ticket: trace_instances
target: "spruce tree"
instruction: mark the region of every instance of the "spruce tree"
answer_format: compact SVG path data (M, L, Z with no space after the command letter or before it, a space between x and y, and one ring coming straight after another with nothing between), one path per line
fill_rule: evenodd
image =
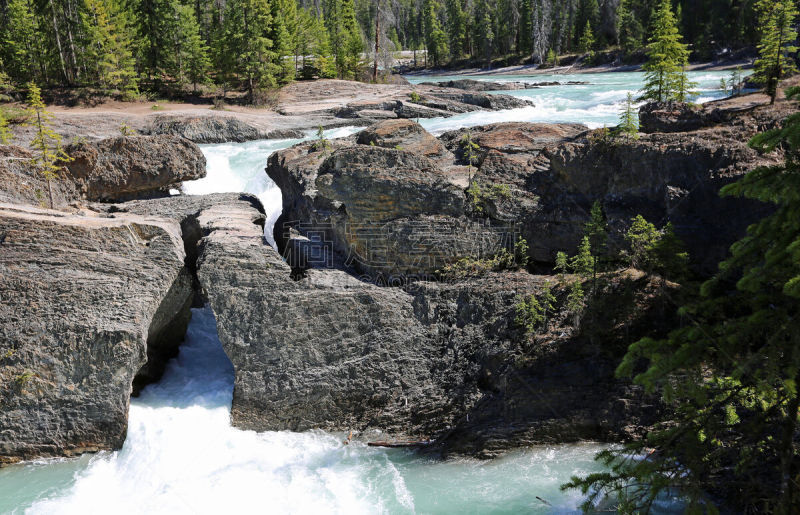
M588 240L592 253L592 271L593 287L596 287L597 274L600 267L600 256L605 250L608 238L608 226L601 205L599 201L595 201L592 206L590 213L590 220L585 225L585 236Z
M519 25L519 51L524 54L530 54L533 50L532 34L533 30L533 25L532 21L533 14L532 9L531 0L521 0L519 16L520 20Z
M223 62L242 79L247 90L250 104L256 102L255 94L257 90L264 87L273 87L276 83L274 75L274 53L272 49L272 41L266 36L271 22L271 14L268 0L241 0L227 3L224 27Z
M175 24L173 28L174 48L175 55L173 67L173 73L179 84L191 83L195 92L198 83L207 82L207 74L210 67L209 51L200 34L200 28L193 8L187 5L182 5L176 2L173 7L175 15Z
M41 173L47 182L48 187L49 205L52 210L54 203L52 187L52 181L58 179L58 174L64 164L72 159L66 154L61 146L61 136L54 132L49 124L52 119L52 114L48 111L41 97L41 92L37 85L29 82L27 102L29 118L26 123L34 129L34 137L30 144L35 156L31 163L37 171Z
M652 15L650 36L647 47L647 61L643 68L645 72L645 81L640 99L659 102L676 101L684 101L688 92L692 85L688 80L684 68L688 61L689 52L686 44L682 43L682 38L677 27L670 0L659 0Z
M466 18L466 14L462 7L462 0L445 0L445 9L447 16L447 25L448 45L453 59L458 59L464 55L466 35L467 35Z
M643 438L619 448L601 452L598 457L610 470L574 479L563 488L576 487L589 494L586 507L601 496L627 494L630 511L649 509L660 494L674 487L686 500L687 512L711 511L710 491L719 484L720 471L726 475L725 482L736 486L727 502L744 512L795 513L800 501L797 438L800 405L800 215L800 113L789 116L781 127L755 137L749 144L759 152L768 153L784 148L784 163L756 168L737 182L724 187L721 194L772 203L775 211L749 227L746 236L731 247L731 256L721 263L719 273L701 286L700 298L680 310L684 323L664 340L642 339L631 346L617 372L621 376L631 376L649 392L660 392L669 409L670 421ZM800 88L791 88L786 96L800 98ZM648 453L648 459L633 458ZM640 485L631 491L631 483Z
M590 240L588 236L584 236L581 241L577 253L570 261L570 266L573 272L584 278L591 277L594 269L594 260Z
M755 63L754 80L765 85L766 92L770 97L772 104L776 98L779 80L797 71L794 59L788 55L797 51L796 41L797 33L794 23L798 15L798 11L793 0L759 0L756 6L758 13L758 23L760 38L758 46L759 56Z
M642 44L643 30L642 25L635 15L631 8L632 0L622 0L617 12L617 32L618 42L621 48L626 54L630 54L641 48Z
M620 122L618 126L618 130L620 134L636 139L638 136L639 125L638 114L634 107L634 102L633 95L629 92L627 95L623 111L620 115Z
M587 21L584 28L579 41L578 48L580 52L585 53L591 53L594 47L595 39L592 31L591 26L589 21Z

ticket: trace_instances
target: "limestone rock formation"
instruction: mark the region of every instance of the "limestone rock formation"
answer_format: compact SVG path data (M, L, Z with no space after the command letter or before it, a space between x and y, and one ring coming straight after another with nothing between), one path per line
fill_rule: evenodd
M242 142L261 139L274 138L303 138L303 133L296 130L267 130L250 124L232 116L190 116L168 115L157 115L142 131L146 134L157 135L169 135L178 136L199 144L233 142Z
M199 179L205 176L205 157L194 143L179 137L162 135L158 136L132 136L107 139L94 143L80 143L68 146L66 151L72 159L67 165L70 177L86 200L96 201L123 200L144 195L165 194L168 189L185 180Z
M44 456L65 456L102 449L120 448L126 436L128 406L134 378L153 348L152 357L173 353L185 329L192 290L184 268L184 249L179 225L168 221L132 216L113 218L59 212L19 205L1 204L0 211L0 383L0 464Z
M293 277L291 268L262 240L259 209L240 202L235 205L220 205L201 213L198 219L204 233L198 265L198 278L216 316L220 339L236 370L232 415L234 426L254 430L305 430L313 428L342 431L379 431L398 438L442 437L441 448L447 452L492 455L518 444L595 438L620 439L640 421L624 418L641 405L641 390L613 379L613 359L593 349L578 352L581 339L557 338L547 344L554 349L537 358L514 320L517 299L539 290L549 278L522 273L503 273L452 284L421 282L402 288L377 287L336 269L310 269L303 278ZM541 397L531 400L527 391L512 383L520 373L529 381L538 373L549 376L547 384L531 385ZM492 400L503 394L508 418L498 417ZM502 445L484 438L487 431L507 436ZM482 425L469 437L464 434L471 419ZM544 410L548 398L558 403L558 411ZM567 364L555 365L566 354L571 355ZM567 327L553 334L572 332Z

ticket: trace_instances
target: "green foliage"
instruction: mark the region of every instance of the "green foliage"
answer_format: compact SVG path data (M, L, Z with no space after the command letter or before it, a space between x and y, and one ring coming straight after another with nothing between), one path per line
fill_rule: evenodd
M120 132L122 136L129 136L133 135L133 131L132 130L127 124L123 123L122 123L119 128Z
M12 139L12 135L10 130L8 126L8 121L5 117L4 113L0 110L0 143L5 144L9 144Z
M526 298L520 298L515 307L516 314L515 323L520 327L524 329L526 333L533 333L539 328L545 328L550 315L555 309L556 299L548 283L546 284L538 295L534 293Z
M555 264L554 269L559 275L562 281L565 275L570 269L568 258L566 252L560 251L556 253Z
M758 14L758 26L760 40L758 46L759 55L754 64L753 80L764 85L767 93L771 98L773 104L777 94L778 80L797 71L795 60L789 56L798 49L795 43L797 39L797 32L794 23L798 15L798 10L794 0L758 0L756 7Z
M519 239L515 244L513 253L504 248L489 258L472 258L468 257L459 259L454 263L446 265L443 269L437 270L437 276L442 280L462 280L471 277L479 277L493 271L516 270L527 265L528 258L527 254L528 250L527 242L523 239Z
M617 13L617 26L618 42L621 48L626 54L630 54L641 48L644 34L644 30L641 23L634 13L631 7L632 0L622 0Z
M15 381L17 385L21 387L27 384L35 375L33 372L27 370L22 373L16 376Z
M694 84L688 81L684 68L688 62L689 52L680 35L672 9L670 0L659 0L652 14L651 28L647 48L647 61L643 68L645 72L645 81L640 99L660 102L673 101L685 102Z
M556 53L552 47L548 51L547 57L546 61L551 64L552 67L557 67L558 65L558 57Z
M721 194L773 203L775 211L749 227L746 236L731 247L731 255L720 264L719 272L701 287L699 297L680 310L684 323L663 340L644 339L632 344L617 371L620 376L631 376L649 392L659 392L669 407L671 421L643 438L597 456L610 469L606 472L573 479L565 488L580 488L592 501L606 495L617 496L632 484L639 485L625 497L630 509L647 511L658 496L672 487L687 499L687 512L716 511L707 498L710 490L719 485L720 471L724 471L726 484L737 485L726 501L742 512L794 513L800 502L796 441L800 396L797 386L800 374L800 113L790 115L781 127L754 137L749 144L761 154L784 148L784 163L756 168L738 181L723 188ZM650 448L658 449L646 459L636 459ZM800 96L800 87L788 90L788 96Z
M72 160L65 152L61 145L61 136L54 132L49 125L53 115L47 111L41 97L41 92L37 85L29 82L28 87L29 92L27 100L29 119L26 123L34 129L34 137L30 144L34 154L31 163L34 168L41 173L48 183L49 201L50 209L54 207L52 188L52 180L58 179L58 175L64 164Z
M476 181L472 181L469 188L466 191L471 209L474 214L480 216L486 215L486 206L488 202L492 202L503 199L507 199L511 197L511 191L509 185L500 183L483 184Z
M585 225L585 236L589 241L591 252L593 285L596 285L597 274L600 266L600 256L605 250L608 238L608 227L606 219L599 201L595 201L592 206L590 213L590 220Z
M743 82L743 78L741 66L736 68L731 73L728 80L727 85L730 89L730 95L740 95L742 91Z
M573 322L576 327L579 323L580 317L583 313L585 306L585 295L581 281L577 280L570 285L570 290L567 299L566 310L573 315Z
M411 102L415 103L419 103L421 101L421 97L418 92L414 91L412 91L410 95L410 98Z
M595 40L594 35L592 31L590 22L587 21L580 38L578 46L579 51L583 53L591 53L593 49L595 44Z
M570 263L570 267L573 272L583 277L591 277L594 269L594 259L592 255L590 240L588 236L583 236L576 255L571 258Z
M326 157L330 147L330 142L325 136L323 126L319 125L316 133L317 141L312 145L313 151L322 151Z
M618 134L628 137L638 139L639 122L637 110L634 107L634 102L632 94L629 92L627 95L624 109L620 115L620 122L618 126Z
M127 97L132 97L138 94L138 80L132 48L132 44L126 34L130 28L124 15L108 0L85 0L86 10L82 13L82 23L86 36L86 57L87 69L103 87L121 90Z
M631 220L631 225L625 235L625 239L629 246L629 250L628 257L630 266L641 269L650 269L653 258L653 250L660 237L659 233L655 226L639 214Z

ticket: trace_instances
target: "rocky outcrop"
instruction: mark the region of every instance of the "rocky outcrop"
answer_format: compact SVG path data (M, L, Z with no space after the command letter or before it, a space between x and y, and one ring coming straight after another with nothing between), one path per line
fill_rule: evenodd
M18 205L1 204L0 215L0 315L0 464L46 456L65 456L102 449L120 448L125 438L129 400L135 375L149 359L174 353L185 329L192 290L187 280L180 226L168 221L130 215L113 218L59 212ZM151 363L148 375L157 374L157 364Z
M759 93L753 93L707 102L698 106L676 102L656 102L643 105L639 111L640 131L647 133L669 133L693 131L708 127L721 126L721 128L732 126L742 131L745 136L777 127L781 120L790 115L794 110L792 103L779 103L771 106L769 96Z
M91 142L78 143L67 146L64 151L72 158L49 184L32 163L34 155L30 150L15 146L0 146L0 201L45 207L49 205L49 189L52 188L54 208L63 208L76 201L115 201L136 198L169 195L169 189L178 187L182 181L199 179L205 176L205 158L197 146L190 141L173 136L126 136Z
M483 439L487 431L505 435L503 450L524 442L544 442L592 438L621 438L640 421L624 418L641 404L641 391L613 379L613 358L601 356L614 346L578 351L582 337L553 339L548 345L559 349L540 353L514 323L518 297L539 291L549 278L521 273L496 274L453 284L422 282L399 288L379 287L336 269L311 269L300 279L262 238L258 210L242 203L204 211L198 219L205 233L198 262L198 277L216 316L220 339L236 370L232 415L234 426L254 430L305 430L313 428L342 431L380 432L399 438L441 437L441 449L449 453L473 453L488 456L500 452L500 443ZM511 383L520 372L528 382L538 373L549 377L547 384L529 384L540 397L530 400L526 391ZM503 393L508 418L495 417L492 400ZM469 438L464 435L476 417L482 427ZM541 409L549 398L558 403L556 411ZM555 365L562 355L570 354L569 363ZM567 326L554 330L554 334L573 333ZM521 402L525 411L513 410ZM604 319L615 320L609 311Z
M31 205L45 207L49 206L49 188L44 176L30 164L34 156L32 152L27 149L12 145L0 145L0 202ZM75 184L68 177L66 173L62 171L57 180L52 181L51 185L53 196L54 207L58 208L63 207L79 199L80 195Z
M437 142L433 142L416 123L408 121L386 121L368 130L356 140L367 144L354 143L354 139L337 142L335 148L320 150L313 144L305 144L271 155L267 172L284 193L283 212L275 227L275 237L283 251L289 227L299 228L301 233L317 233L339 261L344 262L377 280L399 277L428 277L445 265L467 255L491 256L500 249L506 236L502 230L465 217L467 168L453 163L453 156ZM405 149L415 148L420 154Z
M68 146L65 150L73 160L66 164L70 177L84 198L91 201L109 201L168 194L168 190L183 181L205 177L205 157L196 145L182 137L163 136L131 136L107 139L94 143L80 143Z
M275 138L301 138L305 135L301 131L285 129L281 130L268 130L254 126L240 119L229 116L192 116L158 115L141 131L146 134L178 136L199 144L233 142L244 142L253 140Z
M522 211L533 207L520 203L520 198L536 205L536 195L527 191L524 176L530 167L519 168L519 161L538 160L544 147L568 140L587 129L581 125L499 124L471 131L473 139L489 157L483 158L483 167L494 161L494 171L504 166L509 169L509 177L487 176L487 184L504 184L510 191L493 196L491 188L478 199L465 193L472 170L463 158L463 131L446 133L438 143L417 124L408 120L383 121L365 130L356 137L336 142L336 146L323 151L308 143L275 153L270 159L267 172L283 192L283 214L276 225L275 238L283 251L287 228L294 226L302 233L319 233L340 259L375 280L398 277L428 277L462 257L487 258L513 244L519 231L515 225ZM484 216L473 216L478 209L491 215L504 214L488 222Z

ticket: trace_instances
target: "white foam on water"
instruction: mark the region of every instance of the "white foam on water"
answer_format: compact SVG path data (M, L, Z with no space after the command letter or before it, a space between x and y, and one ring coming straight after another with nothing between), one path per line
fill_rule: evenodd
M291 146L300 142L316 138L316 131L308 131L302 139L259 140L242 143L228 143L199 145L207 161L207 175L202 179L184 182L182 188L183 192L190 195L198 195L221 192L246 192L256 195L264 206L266 212L265 237L272 246L276 246L273 236L272 229L281 212L281 191L265 172L268 157L274 152ZM347 126L324 131L324 138L331 139L345 137L358 132L361 128Z
M577 492L561 493L557 487L573 474L599 470L591 457L601 447L593 444L566 445L520 451L492 461L465 460L436 461L402 450L372 448L359 441L343 446L344 434L240 431L229 425L234 373L216 335L216 324L210 308L194 309L186 340L177 358L170 362L161 382L148 386L131 404L127 439L121 451L100 453L77 460L61 460L10 467L0 472L0 511L39 514L154 514L273 513L454 513L574 512L581 499ZM5 476L17 474L40 490L7 502ZM46 475L66 465L59 483ZM535 496L548 500L554 507L543 505Z

